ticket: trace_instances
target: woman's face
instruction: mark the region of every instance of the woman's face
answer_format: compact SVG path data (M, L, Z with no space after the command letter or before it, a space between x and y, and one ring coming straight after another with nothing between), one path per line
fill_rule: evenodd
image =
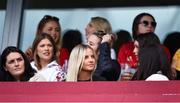
M40 61L45 61L50 62L53 56L53 46L51 42L46 38L44 39L42 39L37 46L37 50L36 50L38 57L39 55Z
M95 35L93 34L91 35L90 35L87 41L89 46L92 48L93 48L93 49L97 54L99 46L101 43L101 39Z
M134 50L133 51L137 58L138 61L138 55L139 49L139 45L138 41L135 40L134 45Z
M19 78L24 74L25 68L25 63L24 59L20 53L16 52L11 52L6 58L5 71L8 71L13 77L21 79Z
M56 43L60 37L60 28L58 24L54 21L50 21L48 22L47 22L42 30L43 33L51 34L50 35L55 41Z
M156 24L152 17L148 16L143 16L140 21L138 27L137 34L146 33L150 32L154 32L155 30Z
M96 63L95 65L96 62L94 53L92 49L88 48L87 50L86 48L86 52L83 64L82 70L87 71L93 71L95 68Z
M90 35L94 33L95 31L96 33L96 28L92 25L94 24L90 22L85 29L86 35L87 40L88 39Z

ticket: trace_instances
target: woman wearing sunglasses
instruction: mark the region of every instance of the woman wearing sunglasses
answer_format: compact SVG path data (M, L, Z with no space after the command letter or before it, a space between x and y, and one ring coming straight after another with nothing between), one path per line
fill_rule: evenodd
M132 29L132 35L134 40L136 40L137 36L144 33L155 32L155 31L157 24L155 19L151 14L147 13L141 13L135 17L133 22ZM134 42L129 42L127 43L122 45L120 49L119 48L118 57L118 61L121 65L122 67L124 64L128 64L129 67L134 69L130 70L133 71L131 74L130 72L129 78L127 75L126 78L124 78L130 80L132 76L133 76L134 71L136 71L137 65L137 61L136 57L133 52L134 46ZM170 53L168 49L164 46L162 46L164 49L169 59L170 59ZM123 77L122 80L124 80Z

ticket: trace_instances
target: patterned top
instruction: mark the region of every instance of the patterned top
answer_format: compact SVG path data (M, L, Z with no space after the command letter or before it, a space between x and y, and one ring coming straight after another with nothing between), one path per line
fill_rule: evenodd
M61 66L57 64L59 63L55 62L57 61L53 61L50 63L45 67L40 70L38 70L36 66L34 60L32 63L31 61L31 66L38 72L29 80L32 81L65 81L65 79L66 73L62 71Z

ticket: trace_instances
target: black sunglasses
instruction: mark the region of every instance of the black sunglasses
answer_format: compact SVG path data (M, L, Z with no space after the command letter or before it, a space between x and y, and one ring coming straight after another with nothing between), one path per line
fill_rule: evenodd
M143 24L146 28L150 23L152 25L150 26L156 27L157 23L153 21L154 22L149 22L145 20L145 21L140 22L139 24Z
M52 20L59 21L59 18L54 16L46 15L42 18L45 20Z
M107 34L103 31L96 31L98 32L94 32L93 34L102 39L103 36Z

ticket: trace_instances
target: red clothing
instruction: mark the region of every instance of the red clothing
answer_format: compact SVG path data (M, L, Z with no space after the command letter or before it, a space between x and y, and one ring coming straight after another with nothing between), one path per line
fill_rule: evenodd
M66 48L63 48L59 49L60 54L59 57L59 63L62 67L65 63L65 61L69 59L69 53L67 49Z
M136 57L134 53L133 54L134 46L134 42L128 42L124 44L123 44L121 48L119 49L118 56L118 61L121 65L122 64L126 63L130 65L130 67L135 68L137 68L137 64L138 62ZM171 56L168 48L163 45L161 46L163 47L168 58L170 61Z
M166 46L162 45L161 45L165 51L166 54L169 60L170 62L171 60L171 55L169 50Z
M134 46L134 42L128 42L124 44L123 44L119 50L118 55L118 61L120 64L124 64L125 63L130 64L128 65L132 68L136 68L137 66L137 59L134 53L133 54Z

